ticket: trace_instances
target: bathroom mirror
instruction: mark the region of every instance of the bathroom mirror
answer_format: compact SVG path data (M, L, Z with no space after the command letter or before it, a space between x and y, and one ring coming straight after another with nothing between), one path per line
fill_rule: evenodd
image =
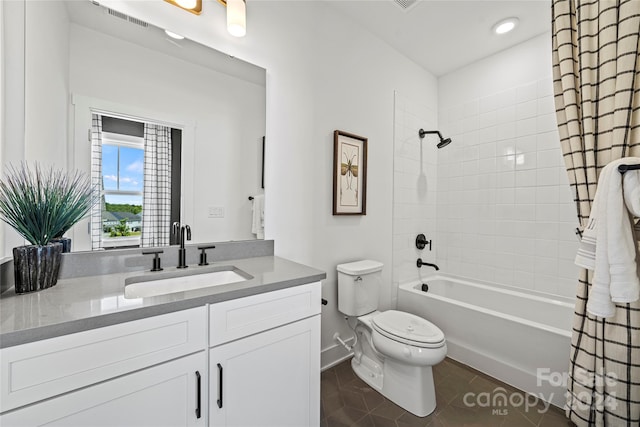
M91 145L86 134L91 129L91 115L96 112L118 118L131 118L163 124L181 131L180 221L191 226L193 243L252 239L252 203L249 198L262 192L263 139L265 134L265 70L189 40L170 37L164 30L87 0L64 1L27 1L25 8L25 144L27 148L26 160L43 159L38 144L50 144L53 128L66 137L64 167L91 171ZM76 225L69 235L73 239L73 251L90 250L89 218ZM118 172L123 176L126 168L124 162Z

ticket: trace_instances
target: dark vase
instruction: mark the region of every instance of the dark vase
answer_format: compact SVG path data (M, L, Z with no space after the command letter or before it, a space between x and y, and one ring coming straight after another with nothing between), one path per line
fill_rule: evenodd
M15 287L16 294L26 293L45 289L54 286L57 282L61 261L61 256L63 247L61 243L50 243L45 246L24 246L13 248Z
M62 252L63 253L70 253L71 251L71 246L72 242L71 238L65 237L58 237L60 238L55 238L50 241L53 243L61 243L63 247Z

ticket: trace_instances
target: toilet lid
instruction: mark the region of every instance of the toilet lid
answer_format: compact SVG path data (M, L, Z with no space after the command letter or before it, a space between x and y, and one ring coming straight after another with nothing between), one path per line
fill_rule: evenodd
M421 347L432 347L436 344L441 344L445 339L443 332L436 326L430 322L418 316L409 313L393 310L389 310L379 314L372 319L372 324L375 329L382 334L394 340Z

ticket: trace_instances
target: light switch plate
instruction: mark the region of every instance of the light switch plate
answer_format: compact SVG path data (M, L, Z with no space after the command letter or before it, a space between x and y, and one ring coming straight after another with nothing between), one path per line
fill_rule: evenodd
M208 217L211 218L224 218L224 207L209 207L208 210Z

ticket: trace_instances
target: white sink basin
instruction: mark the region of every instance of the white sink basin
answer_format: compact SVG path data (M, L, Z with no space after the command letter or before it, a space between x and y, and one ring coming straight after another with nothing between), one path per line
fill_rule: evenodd
M243 281L253 278L249 274L232 266L216 267L215 270L209 269L200 269L196 267L188 270L144 275L132 277L125 279L125 290L124 295L127 299L148 297L168 294L224 285Z

